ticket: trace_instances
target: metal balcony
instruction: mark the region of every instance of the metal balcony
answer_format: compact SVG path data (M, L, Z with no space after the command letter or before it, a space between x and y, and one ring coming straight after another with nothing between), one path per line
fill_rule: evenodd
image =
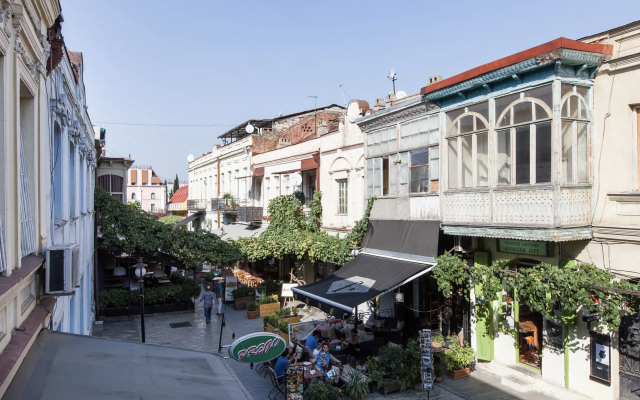
M224 213L237 213L239 208L239 199L235 198L212 198L211 201L211 210Z
M206 210L207 208L208 202L204 199L191 199L187 200L187 209L190 210Z
M238 212L238 221L243 222L257 222L262 221L263 213L263 207L240 206Z

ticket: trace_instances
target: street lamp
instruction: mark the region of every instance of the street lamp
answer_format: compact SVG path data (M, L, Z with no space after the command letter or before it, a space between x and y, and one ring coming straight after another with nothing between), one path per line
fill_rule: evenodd
M146 268L147 264L142 263L140 258L138 263L132 266L134 268L134 272L135 276L139 278L140 288L140 302L141 324L141 335L142 343L145 343L145 335L144 312L144 276L146 273Z

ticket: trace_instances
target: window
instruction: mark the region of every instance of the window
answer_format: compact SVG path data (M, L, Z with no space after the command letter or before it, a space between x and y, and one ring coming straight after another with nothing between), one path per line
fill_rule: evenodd
M401 139L400 144L400 150L406 150L418 148L439 143L439 119L438 115L432 115L425 118L420 119L401 124L400 129L400 135Z
M562 183L588 183L590 174L589 167L589 116L587 102L589 95L589 88L562 83L561 88L562 99L561 116L562 120L561 124L562 136Z
M397 126L393 124L393 126L376 131L373 132L367 135L367 157L370 157L397 152Z
M640 107L636 107L633 111L634 116L633 121L634 128L635 152L636 179L634 190L640 190Z
M136 199L136 194L134 193L131 194L131 199L134 200Z
M103 175L98 177L97 186L108 192L115 197L121 201L124 201L123 184L124 180L122 177L115 175Z
M552 138L551 123L552 85L546 85L495 99L497 150L496 148L497 185L530 184L551 183L551 142Z
M75 146L72 141L69 144L69 197L70 215L75 216L76 185L75 174Z
M416 193L429 192L430 187L429 170L429 148L425 149L415 150L410 152L410 160L411 164L410 169L410 193Z
M155 193L151 193L151 199L154 200L156 199Z
M53 185L54 207L54 218L61 220L64 219L62 199L63 198L62 189L62 146L61 148L62 141L62 137L60 128L58 124L54 122L53 153L52 165L54 182Z
M467 188L488 186L488 107L488 101L464 108L447 112L448 162L448 168L449 172L448 183L449 188Z
M36 297L36 279L34 278L29 284L22 289L20 294L21 308L21 314L24 314L30 305L35 301Z
M309 203L313 200L314 192L315 194L316 184L316 176L314 175L310 175L306 178L308 179L307 184L307 199Z
M155 204L151 204L151 212L154 212L155 210Z
M338 214L348 214L348 183L347 179L337 180L338 186Z

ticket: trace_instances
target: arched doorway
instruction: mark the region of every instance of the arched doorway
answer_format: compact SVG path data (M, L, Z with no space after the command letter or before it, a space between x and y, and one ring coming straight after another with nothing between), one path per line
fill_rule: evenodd
M543 315L529 308L526 303L519 300L517 291L514 293L507 293L505 297L505 303L507 307L511 306L508 314L514 330L515 334L516 356L517 362L526 366L540 370L542 366L542 360L544 324L544 319ZM541 261L525 258L520 258L512 260L508 265L509 269L515 273L520 270L538 265Z

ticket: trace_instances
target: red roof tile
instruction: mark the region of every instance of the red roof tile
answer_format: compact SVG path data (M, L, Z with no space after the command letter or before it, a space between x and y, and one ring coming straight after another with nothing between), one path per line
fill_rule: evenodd
M185 185L185 186L179 189L174 193L169 202L170 203L174 204L178 203L182 203L187 200L188 196L188 185Z

